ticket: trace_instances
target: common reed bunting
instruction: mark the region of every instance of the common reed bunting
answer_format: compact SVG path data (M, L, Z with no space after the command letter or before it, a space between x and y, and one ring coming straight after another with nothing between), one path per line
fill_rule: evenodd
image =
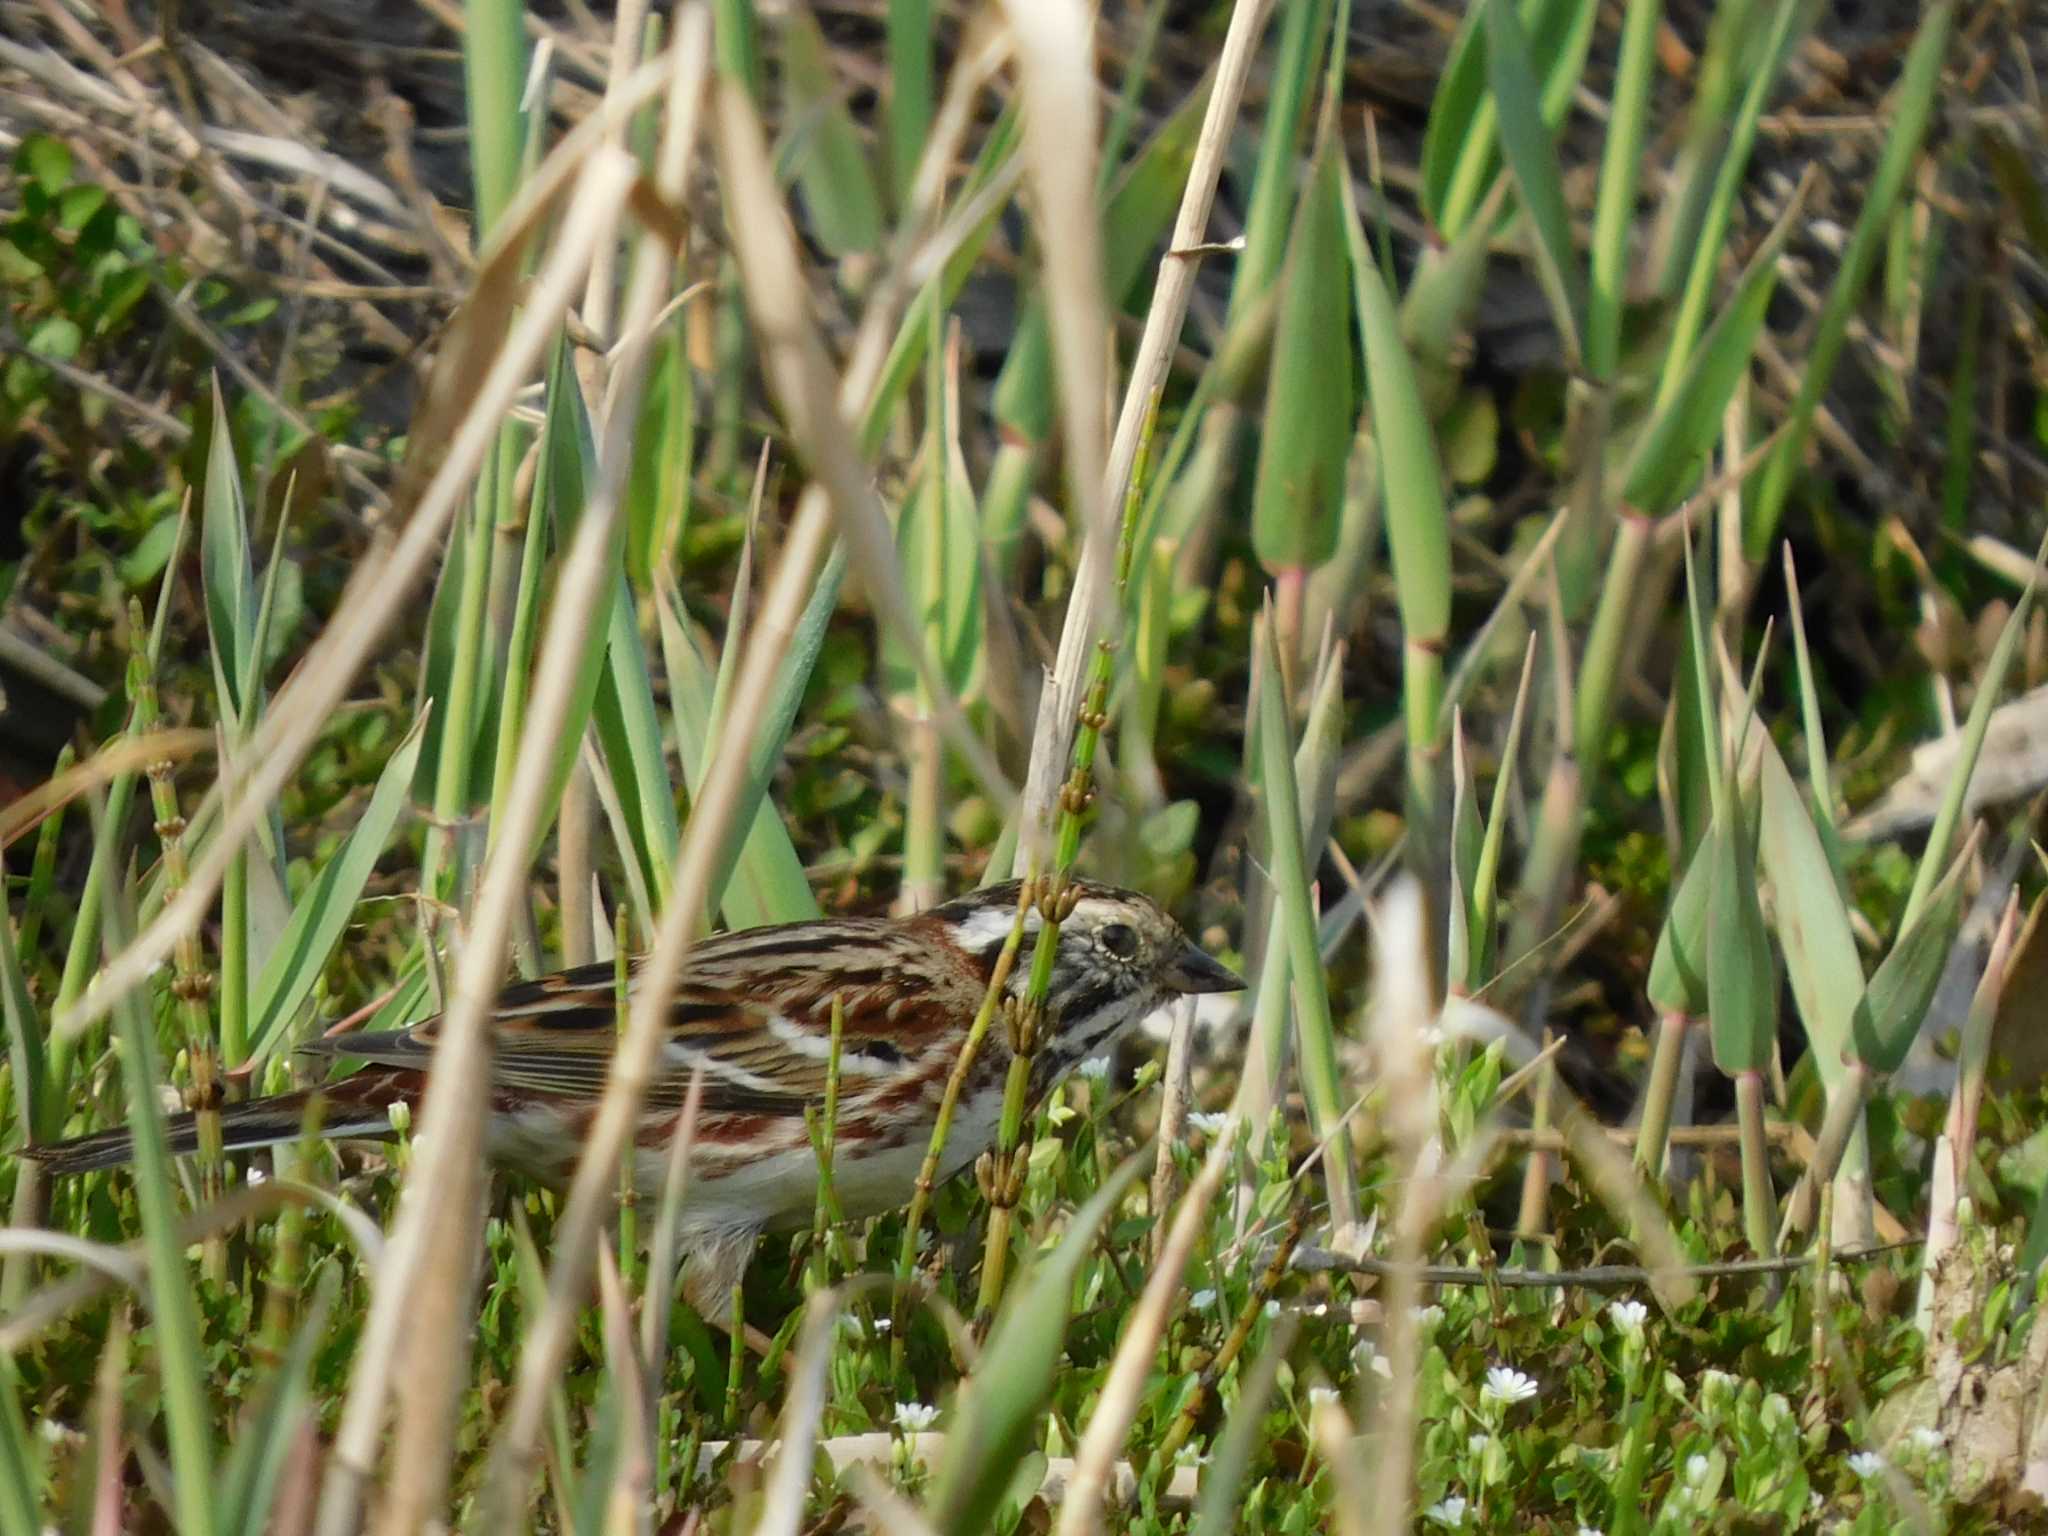
M737 1278L758 1233L806 1226L813 1217L818 1170L804 1115L825 1100L834 997L843 1011L833 1186L847 1217L873 1216L910 1200L946 1085L1015 921L1020 886L997 884L910 918L840 918L756 928L706 939L691 948L670 1004L664 1055L643 1107L636 1140L645 1153L666 1153L695 1072L705 1075L680 1228L693 1299L714 1304ZM617 1035L615 970L607 961L505 989L496 1008L487 1153L495 1162L554 1186L568 1183L605 1085ZM1196 947L1157 904L1132 890L1069 883L1030 1081L1034 1103L1081 1060L1105 1051L1131 1026L1177 995L1240 990L1242 980ZM323 1136L389 1139L393 1105L418 1106L439 1029L436 1018L397 1032L346 1035L302 1046L302 1054L362 1060L366 1069L322 1086L223 1107L223 1145L242 1150L297 1140L317 1095ZM938 1174L943 1181L969 1165L995 1142L1012 1043L1001 1019L988 1032L963 1087ZM131 1158L131 1136L117 1129L22 1151L58 1174L110 1168ZM1034 903L1006 991L1021 999L1044 913ZM665 1155L635 1157L635 1182L645 1198L659 1198ZM195 1117L184 1113L168 1122L173 1152L197 1150Z

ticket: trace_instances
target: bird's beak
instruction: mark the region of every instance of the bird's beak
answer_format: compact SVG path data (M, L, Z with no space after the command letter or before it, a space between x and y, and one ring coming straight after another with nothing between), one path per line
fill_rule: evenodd
M1181 994L1223 993L1243 990L1246 984L1242 979L1191 943L1165 968L1163 979L1168 989Z

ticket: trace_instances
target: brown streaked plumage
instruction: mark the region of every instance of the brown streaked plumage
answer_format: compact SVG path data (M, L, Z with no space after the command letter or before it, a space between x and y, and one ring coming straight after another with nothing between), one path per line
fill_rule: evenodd
M1016 915L1018 886L994 885L915 917L829 919L741 931L703 940L690 951L671 1001L664 1058L647 1093L637 1140L647 1150L667 1147L694 1075L704 1079L682 1222L695 1296L715 1306L760 1231L807 1224L816 1198L816 1168L803 1113L825 1097L834 995L843 1008L834 1186L848 1216L872 1215L907 1202L949 1077ZM495 1011L487 1151L493 1161L553 1185L568 1181L606 1082L617 1037L614 966L604 962L506 988ZM1077 882L1056 952L1033 1091L1041 1096L1080 1060L1107 1049L1124 1030L1177 994L1238 989L1243 983L1191 944L1166 912L1136 892ZM316 1096L326 1137L388 1138L393 1105L417 1106L438 1036L439 1018L390 1034L346 1035L301 1047L304 1054L362 1060L366 1069L321 1087L224 1107L220 1118L230 1151L296 1140ZM1000 1027L987 1035L957 1108L941 1177L951 1177L993 1143L1011 1048ZM129 1159L130 1137L119 1129L23 1151L59 1174L111 1167ZM1034 909L1007 989L1021 996L1040 919ZM636 1158L635 1177L649 1197L657 1196L665 1159ZM197 1149L195 1120L184 1114L169 1124L173 1152Z

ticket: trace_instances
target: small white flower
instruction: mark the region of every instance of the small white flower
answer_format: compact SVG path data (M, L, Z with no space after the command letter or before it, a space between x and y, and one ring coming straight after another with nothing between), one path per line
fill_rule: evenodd
M1600 1528L1584 1525L1580 1525L1577 1530L1577 1536L1605 1536Z
M1206 1136L1214 1137L1222 1132L1229 1125L1230 1115L1226 1112L1195 1111L1188 1115L1187 1122L1191 1129Z
M1624 1334L1639 1339L1644 1330L1648 1315L1648 1308L1642 1301L1630 1299L1612 1302L1608 1309L1610 1318L1618 1330Z
M1468 1504L1464 1497L1453 1495L1428 1508L1425 1513L1428 1518L1449 1527L1456 1528L1463 1525Z
M893 1326L893 1320L888 1317L877 1317L872 1324L873 1331L879 1334L887 1334Z
M1468 1454L1474 1457L1483 1456L1491 1441L1491 1436L1483 1432L1471 1434L1468 1438Z
M1875 1478L1884 1470L1886 1463L1881 1455L1873 1451L1861 1451L1850 1455L1847 1459L1848 1467L1858 1478L1867 1480Z
M1426 1334L1442 1323L1445 1315L1443 1307L1435 1304L1414 1307L1412 1317L1419 1331Z
M1102 1055L1083 1060L1077 1069L1084 1078L1098 1082L1107 1078L1110 1072L1112 1063L1107 1055Z
M252 1185L259 1185L267 1180L268 1175L261 1167L251 1166L245 1170L246 1181Z
M1277 1319L1282 1311L1278 1300L1269 1298L1265 1303L1263 1309L1263 1315L1268 1319Z
M1205 1288L1194 1292L1189 1299L1189 1303L1192 1309L1199 1311L1207 1310L1215 1304L1218 1294L1212 1289Z
M1711 1461L1707 1455L1696 1453L1688 1457L1684 1471L1685 1479L1689 1486L1696 1489L1704 1486L1711 1470Z
M1488 1369L1482 1396L1510 1406L1536 1397L1539 1390L1536 1381L1522 1372L1506 1366L1493 1366Z
M1312 1408L1319 1408L1327 1406L1336 1406L1340 1400L1339 1394L1335 1388L1325 1385L1318 1385L1309 1387L1308 1396Z
M898 1402L894 1408L893 1418L896 1428L905 1433L915 1433L930 1429L938 1418L938 1409L931 1405L912 1402Z
M1911 1430L1910 1439L1915 1448L1924 1453L1932 1454L1943 1449L1947 1443L1947 1438L1940 1430L1930 1426L1922 1425Z

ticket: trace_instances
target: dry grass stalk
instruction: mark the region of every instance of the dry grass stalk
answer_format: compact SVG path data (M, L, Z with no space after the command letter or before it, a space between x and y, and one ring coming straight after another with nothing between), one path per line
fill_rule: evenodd
M1104 520L1120 510L1132 477L1145 418L1165 381L1192 295L1195 261L1180 253L1204 244L1216 188L1266 14L1266 0L1236 0L1167 253L1162 260L1113 439L1100 498L1076 476L1076 501L1086 542L1066 612L1052 676L1041 700L1024 798L1015 872L1028 875L1041 863L1060 784L1065 777L1090 650L1107 600L1115 532ZM1046 208L1046 245L1067 263L1048 273L1051 313L1060 359L1069 464L1084 466L1098 462L1099 433L1093 423L1102 330L1092 180L1094 172L1093 79L1083 55L1088 152L1080 167L1089 187L1077 221L1089 260L1085 271L1074 272L1072 252L1060 249L1070 233ZM1026 145L1032 151L1030 120L1057 106L1070 84L1061 72L1059 41L1026 34L1022 20L1038 0L1010 0L1007 9L1023 47L1037 51L1022 70L1025 101L1033 101L1034 85L1050 99L1027 114ZM1071 145L1048 129L1042 143L1050 153L1072 153Z
M1180 1287L1180 1281L1235 1150L1237 1124L1233 1118L1215 1138L1198 1177L1179 1206L1167 1238L1131 1316L1075 1458L1075 1469L1059 1514L1056 1536L1084 1536L1102 1529L1102 1499L1116 1454L1127 1438Z

